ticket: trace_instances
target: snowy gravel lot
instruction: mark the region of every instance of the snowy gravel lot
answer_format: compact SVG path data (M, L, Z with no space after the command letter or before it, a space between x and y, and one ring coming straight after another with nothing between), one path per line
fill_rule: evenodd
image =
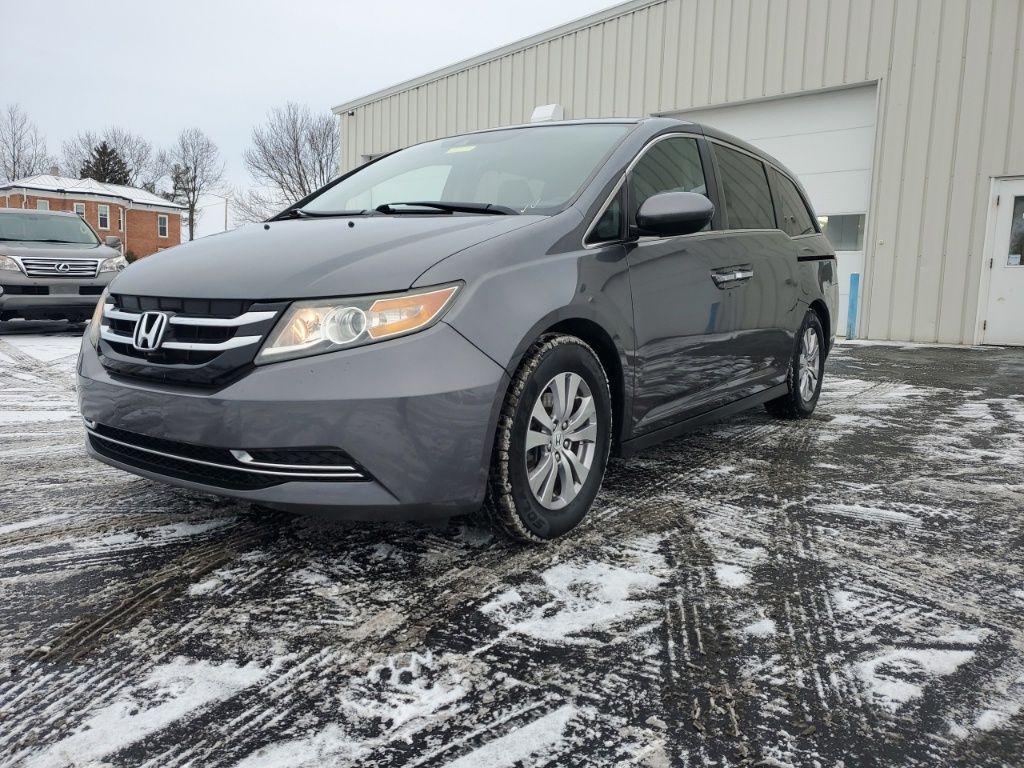
M460 520L447 526L339 524L298 518L162 486L94 463L86 457L72 389L79 330L0 323L0 765L295 766L455 766L988 765L1024 765L1024 351L846 344L830 358L822 401L814 419L786 424L753 412L612 465L593 515L580 531L555 547L518 549L495 543L484 529Z

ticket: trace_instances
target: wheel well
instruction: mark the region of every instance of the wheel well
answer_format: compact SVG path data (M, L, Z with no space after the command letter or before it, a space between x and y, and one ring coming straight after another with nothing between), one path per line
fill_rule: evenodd
M832 337L830 327L829 313L827 307L823 301L816 299L810 304L810 308L817 314L821 323L824 334L825 346L827 348Z
M623 430L624 392L624 379L621 362L617 349L610 335L597 323L584 319L570 319L562 321L546 330L545 333L564 333L578 337L593 348L606 372L611 392L614 430L612 452L617 452Z

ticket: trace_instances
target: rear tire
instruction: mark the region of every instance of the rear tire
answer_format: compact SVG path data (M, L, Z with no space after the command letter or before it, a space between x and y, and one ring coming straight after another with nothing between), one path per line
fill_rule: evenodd
M807 418L813 414L820 395L824 371L825 355L825 342L823 329L817 313L812 310L808 310L797 333L795 349L791 359L787 376L788 393L764 404L769 414L779 418L790 419L800 419Z
M581 339L567 335L547 335L536 341L526 354L508 389L499 419L483 513L494 530L505 537L519 542L544 543L560 537L578 525L589 510L599 490L607 463L612 433L611 397L607 376L595 352Z

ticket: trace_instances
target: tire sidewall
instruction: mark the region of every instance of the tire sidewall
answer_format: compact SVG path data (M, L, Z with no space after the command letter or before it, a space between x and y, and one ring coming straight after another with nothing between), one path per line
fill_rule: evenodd
M559 344L547 353L531 374L517 404L511 431L508 474L510 480L512 500L522 524L536 537L547 540L557 538L573 528L583 519L597 495L604 475L610 446L612 426L610 396L606 375L600 363L592 351L581 342ZM593 396L598 418L598 431L594 460L589 474L576 498L562 509L556 510L547 509L536 500L528 482L525 452L525 442L533 408L547 383L559 373L575 372L584 379Z

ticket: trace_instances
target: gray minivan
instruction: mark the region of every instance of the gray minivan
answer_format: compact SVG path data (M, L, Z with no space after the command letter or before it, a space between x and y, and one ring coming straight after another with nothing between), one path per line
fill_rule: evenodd
M91 454L103 462L152 479L288 510L322 510L365 520L457 515L483 509L498 530L521 541L553 540L579 524L598 493L609 454L625 456L705 422L762 404L780 418L805 418L815 409L837 313L836 261L800 185L777 161L744 142L705 126L664 118L547 123L490 130L427 142L389 154L350 172L266 222L170 249L127 268L100 301L83 343L77 386Z

